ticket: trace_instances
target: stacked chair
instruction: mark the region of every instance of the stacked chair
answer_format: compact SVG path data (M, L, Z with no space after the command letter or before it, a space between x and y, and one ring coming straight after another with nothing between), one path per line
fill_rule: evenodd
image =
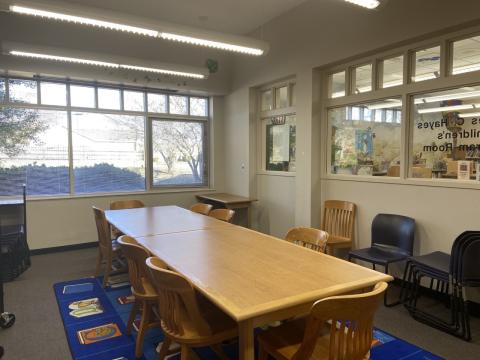
M437 251L426 255L412 257L408 260L405 270L403 283L406 288L402 289L401 297L404 304L414 318L427 324L466 340L471 341L471 335L468 308L469 301L466 295L466 287L480 287L480 267L477 262L480 257L480 231L466 231L457 237L449 254ZM430 288L436 281L436 290L450 297L450 319L447 321L417 307L417 301L420 291L420 284L423 279L430 279Z

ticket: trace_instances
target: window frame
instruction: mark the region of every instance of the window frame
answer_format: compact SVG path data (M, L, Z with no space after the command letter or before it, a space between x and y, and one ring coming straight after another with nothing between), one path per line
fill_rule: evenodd
M292 102L292 89L293 85L296 85L296 78L291 78L259 87L256 90L257 107L257 146L261 150L257 152L256 171L258 175L296 176L296 171L286 171L266 170L266 127L267 123L272 117L281 116L296 116L296 106ZM287 86L287 95L288 107L276 108L275 89ZM269 90L272 90L272 110L262 110L262 106L261 102L262 98L262 93Z
M352 58L315 69L320 79L320 101L321 107L319 116L322 134L327 134L327 138L322 146L321 163L321 178L336 180L401 184L410 184L424 186L480 189L480 182L473 180L441 179L421 179L412 177L413 149L413 97L417 95L472 85L480 85L480 70L452 75L453 55L453 42L480 35L480 26L445 31L435 36L397 45L390 48L385 48ZM331 130L328 124L328 109L333 108L347 106L394 97L402 98L401 120L400 177L396 178L335 174L331 174ZM344 97L330 98L329 75L346 70L346 83L351 85L352 79L351 69L369 62L374 63L373 78L373 88L371 92L355 94L348 90ZM414 72L412 61L414 51L429 48L440 45L440 77L420 82L412 82L411 77ZM403 84L386 88L380 88L380 80L383 75L382 68L379 63L385 59L396 57L403 54Z
M201 189L207 189L211 186L210 149L209 143L210 139L211 113L210 97L208 96L179 93L171 91L161 91L151 88L116 85L94 82L81 81L44 77L33 77L17 76L13 75L0 75L0 79L4 80L5 84L4 100L0 99L0 108L22 108L38 110L49 110L66 111L68 118L68 153L70 194L66 195L61 194L43 195L29 195L28 199L51 199L96 197L128 194L173 191L197 191ZM85 193L75 193L72 134L72 112L92 113L122 115L143 116L145 127L145 140L144 144L145 164L145 189L137 191L99 192ZM150 118L160 118L173 121L198 121L204 123L204 183L200 185L183 185L153 186L152 179L152 166L150 155L152 139L151 135ZM188 106L192 97L206 99L206 116L192 116L189 112L185 115L169 114L169 95L176 96L186 96ZM37 92L37 103L12 102L10 99L9 80L31 80L36 82ZM67 100L66 106L52 105L45 105L41 103L41 82L65 84ZM93 87L95 106L91 108L71 106L70 86L80 86ZM106 88L120 91L120 109L116 110L99 108L98 95L98 88ZM124 91L134 91L143 93L144 105L144 111L130 111L124 110ZM166 107L167 113L148 112L148 93L166 95Z

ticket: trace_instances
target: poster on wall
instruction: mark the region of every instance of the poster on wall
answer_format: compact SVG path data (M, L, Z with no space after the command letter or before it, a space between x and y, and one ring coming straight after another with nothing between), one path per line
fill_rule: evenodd
M362 129L356 129L355 132L355 148L357 152L361 152L364 156L369 157L373 156L373 135L371 130L369 129L366 130Z

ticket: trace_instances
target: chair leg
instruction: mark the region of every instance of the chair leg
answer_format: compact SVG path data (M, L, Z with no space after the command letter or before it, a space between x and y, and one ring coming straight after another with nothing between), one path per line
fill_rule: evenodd
M142 356L143 352L143 345L145 334L147 330L147 327L150 322L151 311L151 305L147 301L143 301L142 304L142 314L138 333L137 335L135 353L136 357L139 358Z
M164 360L164 358L168 355L170 344L171 346L172 341L170 338L166 337L165 337L162 344L160 351L157 357L157 360Z
M226 355L221 346L221 344L216 344L211 346L212 349L221 360L229 360L228 356Z
M129 335L131 334L134 321L136 316L140 309L140 303L135 298L135 301L132 307L127 324L126 329L126 334Z
M100 273L102 262L103 261L102 254L100 248L99 248L97 260L95 273L95 277L97 277L101 274Z
M111 273L112 259L111 254L107 259L104 272L104 276L102 286L105 288L107 286L110 274Z
M189 351L190 351L188 346L186 345L181 345L181 360L188 360L189 356Z
M259 355L258 360L268 360L268 353L265 349L260 343L259 346Z

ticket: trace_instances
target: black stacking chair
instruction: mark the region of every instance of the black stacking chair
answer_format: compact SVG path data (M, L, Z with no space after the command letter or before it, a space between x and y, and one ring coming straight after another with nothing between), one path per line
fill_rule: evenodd
M348 260L357 259L367 262L372 263L374 270L378 264L383 266L387 275L389 270L389 264L396 262L407 260L413 253L415 222L412 218L400 215L390 214L377 214L372 222L371 235L371 247L349 251ZM384 301L385 306L399 305L400 301L396 301L389 304L387 302L387 292L385 292Z
M468 309L469 301L465 294L465 287L480 287L480 268L477 263L480 256L480 231L466 231L458 236L452 246L451 255L439 251L424 255L410 258L405 269L403 284L408 284L405 293L400 296L411 316L420 321L468 341L471 340L471 333ZM450 320L446 321L435 315L418 308L416 303L420 293L420 283L423 278L431 278L431 288L433 281L437 281L437 291L446 293L450 299Z

